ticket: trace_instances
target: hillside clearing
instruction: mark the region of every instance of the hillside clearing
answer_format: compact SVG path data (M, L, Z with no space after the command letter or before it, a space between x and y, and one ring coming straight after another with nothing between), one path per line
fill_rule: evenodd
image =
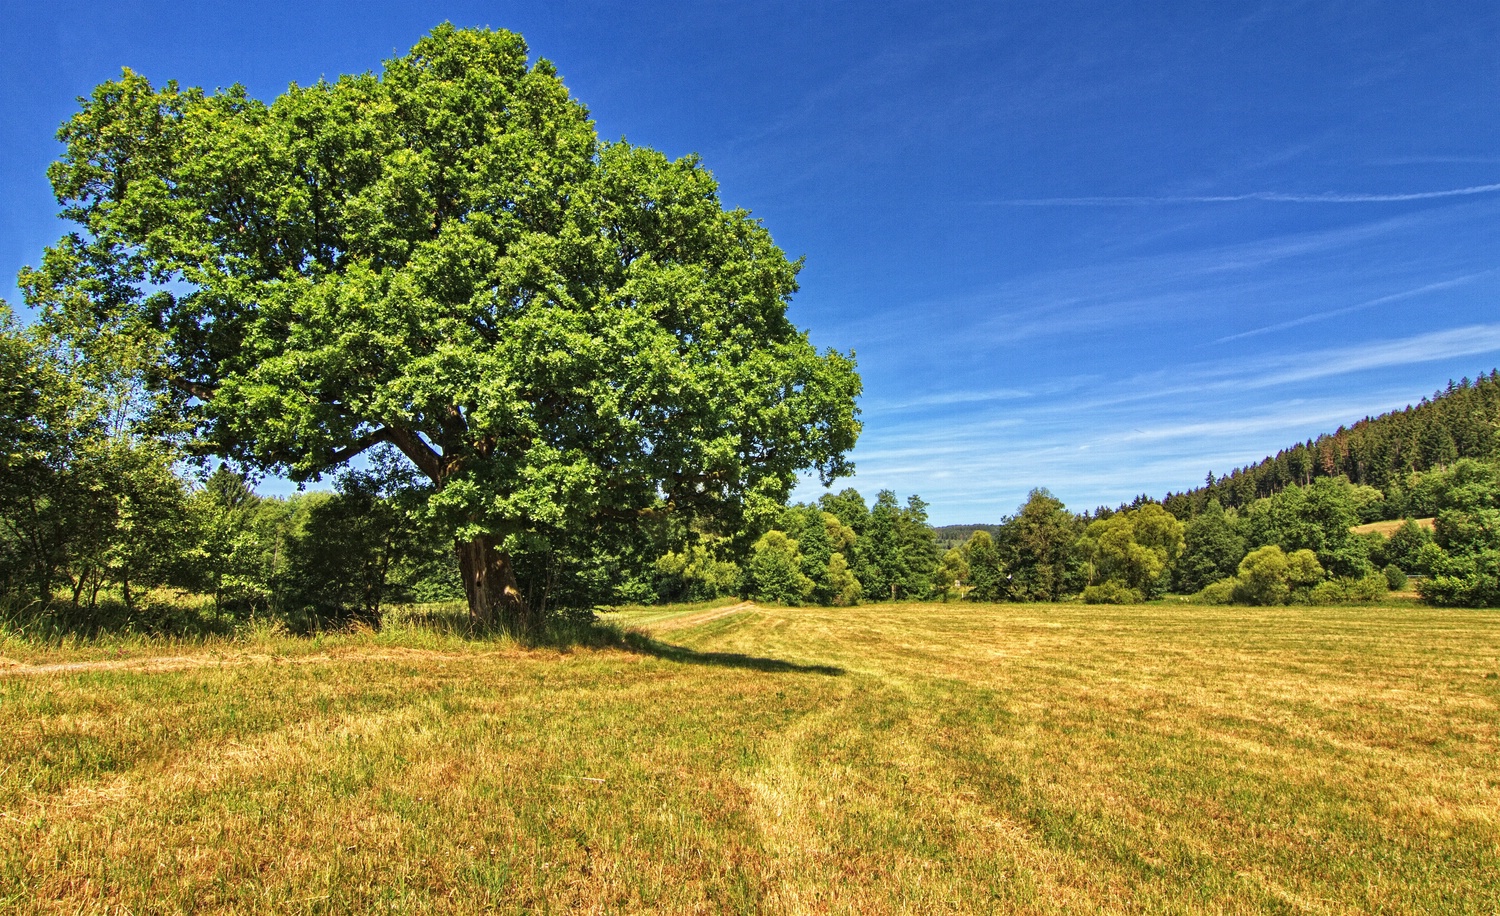
M1378 533L1388 538L1406 523L1407 519L1396 519L1363 524L1352 527L1350 531L1355 534ZM1420 527L1431 531L1435 529L1435 518L1428 517L1412 519Z
M640 911L693 912L1294 911L1495 912L1500 900L1500 616L1428 609L1226 608L936 605L806 609L736 607L642 610L613 616L661 635L632 649L539 650L398 632L210 646L173 645L154 663L143 645L121 660L0 646L29 675L0 678L0 910L28 913L95 911L307 912Z

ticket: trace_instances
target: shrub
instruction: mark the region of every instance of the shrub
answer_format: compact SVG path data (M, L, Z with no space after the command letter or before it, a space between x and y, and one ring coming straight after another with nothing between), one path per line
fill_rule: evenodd
M1347 580L1335 579L1322 582L1313 587L1309 596L1310 603L1318 605L1333 605L1345 603L1347 598L1345 586Z
M1385 567L1383 573L1389 590L1394 591L1400 591L1405 589L1408 584L1408 575L1398 566L1392 564Z
M1424 576L1433 576L1445 567L1449 559L1448 555L1444 549L1433 541L1428 541L1420 546L1414 555L1411 567L1407 570Z
M1424 601L1437 606L1482 607L1500 607L1500 550L1491 549L1472 555L1449 558L1438 567L1433 576L1419 583L1418 590Z
M1142 602L1143 598L1142 593L1115 580L1109 580L1102 583L1085 587L1082 597L1085 603L1092 604L1130 604Z
M1288 587L1294 591L1310 589L1324 579L1324 571L1315 553L1308 549L1298 549L1287 556L1286 574Z
M1351 580L1348 590L1351 600L1359 602L1374 602L1382 600L1387 596L1389 589L1388 581L1385 574L1373 571L1358 580Z
M1371 603L1383 599L1387 594L1388 588L1385 573L1372 573L1361 578L1343 577L1322 582L1312 588L1309 597L1312 603L1322 605Z
M1204 604L1217 605L1227 605L1232 603L1235 589L1237 585L1237 578L1230 577L1215 582L1205 587L1195 595L1196 600Z
M1288 555L1278 545L1267 545L1250 552L1240 563L1238 576L1234 579L1232 602L1253 605L1271 605L1314 601L1314 587L1323 579L1324 571L1315 554L1310 549L1299 549Z
M1269 545L1253 550L1241 562L1231 598L1236 603L1255 605L1285 604L1290 594L1287 582L1288 558L1279 546Z
M732 561L719 558L715 551L718 541L708 540L685 545L681 552L669 552L656 560L655 569L661 579L658 589L662 599L700 601L734 594L742 575L740 567Z

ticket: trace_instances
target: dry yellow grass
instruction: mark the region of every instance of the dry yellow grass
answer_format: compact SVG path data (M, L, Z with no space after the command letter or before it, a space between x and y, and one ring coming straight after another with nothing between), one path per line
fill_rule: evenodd
M1385 537L1389 537L1408 520L1405 519L1374 522L1355 526L1350 529L1352 533L1357 534L1378 533ZM1435 526L1435 518L1428 517L1413 520L1420 526L1429 530L1433 530Z
M563 652L401 633L170 648L171 663L149 662L149 645L132 646L123 658L0 645L14 664L0 674L0 911L23 913L130 912L772 912L805 913L1056 912L1496 912L1500 905L1500 623L1494 613L1398 609L881 605L848 609L655 609L619 615L661 635L636 647ZM113 666L39 671L41 665L112 662Z

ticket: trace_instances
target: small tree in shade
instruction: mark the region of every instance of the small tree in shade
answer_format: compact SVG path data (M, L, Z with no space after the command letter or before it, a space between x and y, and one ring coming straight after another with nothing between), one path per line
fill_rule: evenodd
M1393 532L1383 547L1383 557L1388 564L1393 564L1408 574L1423 572L1421 556L1423 547L1434 542L1432 531L1413 520L1408 519Z

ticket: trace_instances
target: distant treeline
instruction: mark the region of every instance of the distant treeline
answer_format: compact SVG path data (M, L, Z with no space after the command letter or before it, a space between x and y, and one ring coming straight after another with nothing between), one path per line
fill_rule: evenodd
M975 525L956 525L938 526L934 529L939 549L947 550L961 545L966 542L978 531L985 531L993 537L999 533L1002 526L995 524L979 524Z
M1074 515L1045 490L1034 490L1018 512L998 526L954 526L942 530L950 539L956 530L970 530L968 539L943 554L934 594L984 600L1050 600L1077 595L1090 602L1129 603L1176 593L1207 603L1367 603L1405 588L1413 575L1421 598L1438 605L1500 606L1500 462L1462 458L1445 467L1411 473L1390 485L1412 516L1387 535L1353 529L1390 516L1386 493L1343 476L1317 477L1305 486L1294 483L1244 506L1226 507L1211 497L1201 511L1184 520L1149 498L1117 508Z
M1416 575L1418 592L1432 604L1500 606L1500 370L1474 379L1463 378L1415 406L1359 421L1217 478L1211 472L1204 486L1157 500L1143 495L1128 504L1064 518L1047 491L1035 491L1017 515L997 525L954 525L936 529L939 544L950 551L944 562L957 570L999 547L1006 587L994 593L1000 598L1023 599L1029 590L1012 585L1018 562L1025 566L1026 552L1015 548L1026 518L1050 506L1060 538L1072 546L1054 552L1063 571L1061 591L1100 601L1137 600L1170 591L1216 602L1372 601ZM1350 531L1363 523L1408 519L1389 536ZM989 590L959 577L958 587L973 585L971 596L986 596Z

